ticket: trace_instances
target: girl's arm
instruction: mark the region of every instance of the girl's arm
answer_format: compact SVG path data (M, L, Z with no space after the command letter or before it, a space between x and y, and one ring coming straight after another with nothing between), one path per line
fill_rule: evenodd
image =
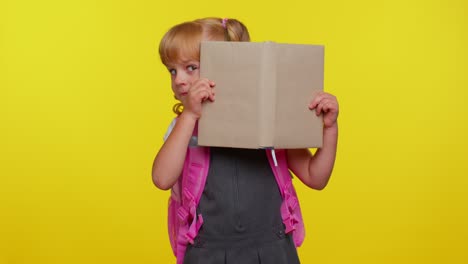
M320 93L314 98L309 106L310 109L315 109L317 115L324 113L323 122L324 122L323 139L323 146L318 149L316 153L313 156L308 149L287 149L287 159L289 167L294 174L305 184L313 189L322 190L327 184L332 172L336 156L338 132L338 126L337 122L338 112L338 103L336 99L333 95L326 93Z
M206 100L214 101L214 89L215 83L209 80L204 78L194 82L188 90L188 94L181 99L184 106L184 111L179 117L174 127L155 158L152 169L152 180L157 187L164 190L168 190L176 183L182 172L183 167L187 150L195 125L201 114L202 103Z
M193 132L197 119L190 115L186 114L188 112L183 112L179 117L172 131L164 143L153 162L152 173L152 178L154 183L159 189L166 190L170 189L178 179L181 174L184 163L187 148Z

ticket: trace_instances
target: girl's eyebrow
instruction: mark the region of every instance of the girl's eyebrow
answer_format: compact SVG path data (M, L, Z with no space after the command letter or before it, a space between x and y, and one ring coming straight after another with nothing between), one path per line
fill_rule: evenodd
M166 66L165 64L166 68L173 68L177 66L177 64L185 65L188 64L199 64L200 62L196 60L192 60L188 59L190 60L182 60L178 62L174 63L168 63Z
M183 64L196 63L200 63L198 61L189 59L190 60L184 60L180 62Z

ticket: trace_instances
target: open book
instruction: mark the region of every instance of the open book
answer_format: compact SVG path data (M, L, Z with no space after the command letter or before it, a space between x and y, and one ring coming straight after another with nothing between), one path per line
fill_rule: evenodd
M205 146L215 146L245 148L305 148L322 146L323 122L321 116L317 117L307 106L316 93L323 90L323 79L324 47L320 45L283 44L271 42L201 42L200 75L214 81L216 94L215 102L204 102L198 129L198 144Z

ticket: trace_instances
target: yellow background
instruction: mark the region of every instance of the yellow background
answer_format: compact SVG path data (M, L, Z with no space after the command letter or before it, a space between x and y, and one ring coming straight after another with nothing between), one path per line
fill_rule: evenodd
M270 40L289 43L325 44L326 48L325 89L338 97L341 106L339 149L334 173L328 187L319 193L296 183L302 204L308 236L299 251L302 263L468 263L468 139L467 2L462 0L414 1L322 1L292 0L279 2L242 0L232 1L103 1L1 0L0 8L0 263L174 263L166 229L166 211L168 192L159 191L152 184L150 174L152 161L162 142L162 137L173 116L170 109L174 102L169 83L169 75L158 59L156 48L159 40L169 27L180 22L206 16L236 17L247 25L254 41Z

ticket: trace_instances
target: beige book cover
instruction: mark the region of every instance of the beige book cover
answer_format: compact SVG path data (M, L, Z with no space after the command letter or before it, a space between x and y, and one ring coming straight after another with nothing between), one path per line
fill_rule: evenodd
M318 45L284 44L272 42L209 42L201 43L200 62L200 75L216 82L216 97L214 102L203 103L202 116L199 121L198 129L198 144L204 146L214 146L244 148L309 148L322 146L323 123L321 116L317 117L307 106L316 92L323 90L324 46Z

